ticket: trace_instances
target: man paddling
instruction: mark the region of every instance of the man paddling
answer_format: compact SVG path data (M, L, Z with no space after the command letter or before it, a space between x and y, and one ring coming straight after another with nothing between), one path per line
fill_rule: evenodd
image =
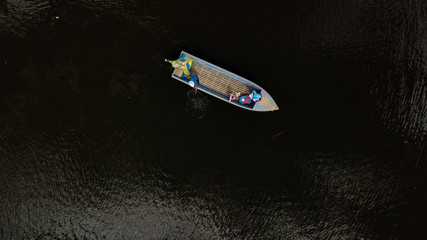
M198 77L197 75L193 75L190 79L188 83L191 87L195 89L195 94L197 93L198 83Z

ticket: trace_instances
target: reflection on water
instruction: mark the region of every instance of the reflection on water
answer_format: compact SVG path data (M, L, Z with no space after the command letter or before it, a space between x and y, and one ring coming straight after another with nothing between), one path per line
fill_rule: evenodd
M337 238L360 239L422 239L425 234L423 219L426 208L425 176L427 96L425 87L426 53L423 2L385 4L362 1L351 4L345 1L282 3L261 8L257 5L220 2L214 4L158 1L63 1L0 1L0 43L4 50L0 56L0 186L0 239L96 239L328 239ZM178 54L182 48L265 86L283 108L278 112L266 114L249 112L192 90L170 77L170 69L163 62L164 57ZM176 20L182 18L181 6L186 6L196 20L189 25Z

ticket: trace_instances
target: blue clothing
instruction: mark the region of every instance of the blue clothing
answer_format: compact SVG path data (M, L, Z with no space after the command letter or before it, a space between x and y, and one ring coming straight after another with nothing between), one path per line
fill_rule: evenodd
M181 54L183 55L179 58L178 59L178 60L185 61L185 54Z
M193 88L195 89L198 85L198 76L196 75L194 75L190 78L189 83L190 85L190 82L193 82L194 84Z
M253 96L252 100L255 102L259 102L261 100L262 96L261 94L256 92L257 91L253 91Z

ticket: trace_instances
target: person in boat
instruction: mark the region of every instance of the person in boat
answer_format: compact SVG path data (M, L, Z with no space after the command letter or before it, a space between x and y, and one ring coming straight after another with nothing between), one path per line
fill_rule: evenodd
M234 94L232 93L230 93L229 100L229 102L233 101L239 98L240 94L240 92L238 92Z
M192 58L187 58L189 59L185 60L185 54L182 54L182 56L176 60L171 60L165 59L165 62L167 62L171 63L172 67L175 68L183 70L183 72L181 78L182 79L186 78L186 79L190 78L191 72L191 67L193 60Z
M254 90L253 91L250 95L250 96L252 99L252 101L256 103L257 102L261 101L262 97L261 93L259 93Z
M199 83L199 80L197 75L193 75L193 77L192 75L188 83L194 90L195 88L195 95L197 92L198 87Z
M240 97L239 98L239 103L244 104L248 104L255 103L261 101L262 97L261 93L259 93L254 90L253 91L252 93L248 95L244 95Z

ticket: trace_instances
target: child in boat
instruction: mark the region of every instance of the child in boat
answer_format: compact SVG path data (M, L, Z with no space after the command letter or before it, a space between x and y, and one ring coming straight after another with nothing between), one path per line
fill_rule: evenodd
M250 95L250 99L251 98L253 102L257 102L261 101L262 97L261 93L259 93L254 90L253 91Z
M236 100L238 97L239 99L240 93L241 92L239 92L234 94L230 93L229 100L229 102Z
M240 97L239 98L239 103L246 105L244 104L251 104L252 102L252 98L251 100L250 95L244 95Z
M260 101L262 97L262 95L254 90L253 91L252 93L248 95L244 95L239 98L239 103L244 104L251 104L253 102L255 103Z

